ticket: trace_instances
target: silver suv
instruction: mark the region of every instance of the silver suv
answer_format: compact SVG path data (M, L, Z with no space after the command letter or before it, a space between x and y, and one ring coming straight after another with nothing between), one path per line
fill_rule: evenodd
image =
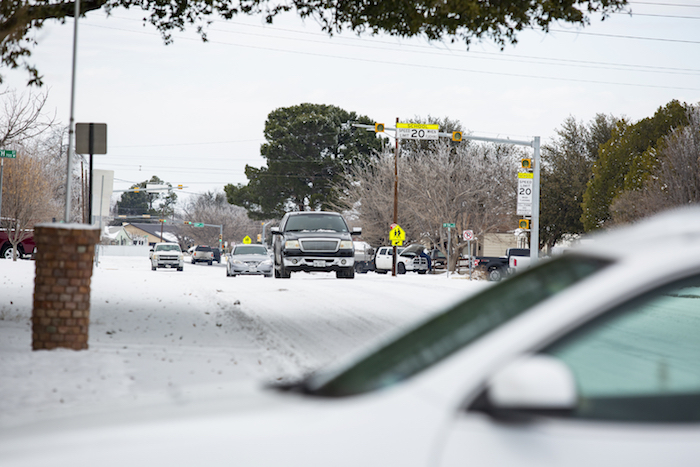
M214 258L214 254L211 247L206 245L197 245L191 249L191 263L194 264L198 262L206 262L212 266Z

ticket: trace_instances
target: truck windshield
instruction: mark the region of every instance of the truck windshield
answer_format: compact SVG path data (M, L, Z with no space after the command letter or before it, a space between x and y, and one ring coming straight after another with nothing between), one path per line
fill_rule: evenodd
M346 232L348 231L347 227L342 217L336 215L318 214L306 214L302 215L298 215L290 216L285 226L285 231L323 231Z
M433 317L417 327L347 367L333 373L319 373L308 378L292 390L325 397L339 397L355 395L391 386L410 377L435 364L541 302L605 267L609 262L598 259L571 255L548 262L492 287L457 304L443 313Z

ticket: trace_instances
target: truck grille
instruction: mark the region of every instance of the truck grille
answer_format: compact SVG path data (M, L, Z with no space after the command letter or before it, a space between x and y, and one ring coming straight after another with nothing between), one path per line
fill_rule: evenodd
M333 239L304 239L300 240L301 250L305 252L334 252L338 250L339 240Z

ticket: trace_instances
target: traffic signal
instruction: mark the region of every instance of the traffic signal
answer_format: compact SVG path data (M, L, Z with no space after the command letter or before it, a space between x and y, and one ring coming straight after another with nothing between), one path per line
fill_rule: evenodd
M384 132L385 130L385 125L382 123L375 123L375 132Z
M529 229L530 227L530 220L528 219L520 219L518 223L518 227L521 229Z
M190 225L193 223L190 221L184 221L184 225Z
M134 191L135 193L139 193L140 187L136 186L138 187L134 187Z
M222 241L222 234L219 234L219 243L223 242Z
M167 223L167 220L165 219L159 219L159 222L163 223Z
M525 158L521 159L521 167L527 169L531 169L532 167L532 159L528 158Z
M463 138L463 135L461 131L456 131L452 132L452 141L459 142L461 142Z

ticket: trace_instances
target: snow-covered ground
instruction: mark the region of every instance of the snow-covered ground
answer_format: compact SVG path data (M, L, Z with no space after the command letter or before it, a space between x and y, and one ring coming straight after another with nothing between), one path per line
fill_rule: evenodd
M34 282L34 261L0 261L0 426L14 426L63 415L90 412L105 406L147 404L165 399L178 401L219 394L231 387L253 381L282 381L293 379L344 358L384 337L416 322L488 284L458 276L408 274L396 277L371 273L357 276L354 280L337 280L333 274L293 274L290 280L255 277L226 277L224 264L194 265L186 262L184 271L166 270L151 271L148 258L102 256L93 273L91 297L91 320L88 350L31 351L31 319Z

